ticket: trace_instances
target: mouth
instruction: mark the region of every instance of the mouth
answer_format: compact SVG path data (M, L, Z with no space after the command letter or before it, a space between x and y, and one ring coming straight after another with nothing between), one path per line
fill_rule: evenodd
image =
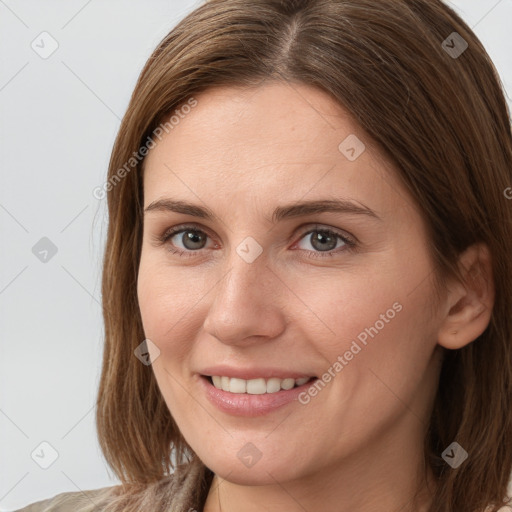
M226 376L206 375L201 375L208 383L217 389L226 392L234 394L257 395L273 394L305 386L318 378L314 376L295 378L277 378L275 377L267 379L263 378L246 379L236 378Z

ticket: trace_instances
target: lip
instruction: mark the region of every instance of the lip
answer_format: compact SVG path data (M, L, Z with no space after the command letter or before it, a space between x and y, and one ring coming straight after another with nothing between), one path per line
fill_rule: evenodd
M307 377L315 377L313 373L309 374L297 372L289 370L268 367L252 368L238 368L225 365L215 366L202 369L198 373L204 376L226 376L232 378L238 378L246 380L259 378L263 378L267 380L271 378L279 378L283 379L290 378L297 379Z
M263 394L239 394L227 392L216 388L205 375L201 375L199 380L207 399L221 411L234 416L253 417L262 416L270 413L292 402L297 401L299 395L312 385L318 379L314 378L300 386L287 390L282 390L275 393Z

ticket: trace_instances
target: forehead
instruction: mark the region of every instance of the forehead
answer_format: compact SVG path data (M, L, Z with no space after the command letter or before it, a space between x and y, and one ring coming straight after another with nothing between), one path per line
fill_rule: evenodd
M399 193L400 186L383 155L377 153L361 129L344 108L323 91L309 85L274 82L256 88L216 87L193 97L198 103L179 118L146 157L144 173L145 205L159 197L184 195L189 199L200 199L207 203L223 197L226 207L231 200L250 199L259 203L274 202L285 194L289 200L298 200L306 195L308 199L336 195L373 203L373 209L386 209L389 202L396 204L397 193L406 199L406 192Z

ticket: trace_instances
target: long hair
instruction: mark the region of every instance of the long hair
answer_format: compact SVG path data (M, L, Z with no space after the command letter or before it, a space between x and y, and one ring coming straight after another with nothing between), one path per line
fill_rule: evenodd
M122 482L126 498L137 488L155 488L178 464L201 463L181 434L159 390L151 368L141 363L133 353L144 339L136 288L142 238L143 158L141 148L150 147L162 124L170 131L173 117L193 107L194 94L219 86L255 87L268 80L312 85L327 93L350 113L372 143L394 164L397 175L419 208L425 220L438 284L447 276L459 277L457 259L468 246L481 241L490 248L495 286L495 303L488 328L475 340L460 350L446 350L434 407L424 445L425 463L431 466L438 481L431 511L440 512L497 510L503 503L512 466L512 214L512 140L510 114L498 73L477 36L451 8L438 0L209 0L185 17L159 44L143 68L122 121L109 163L107 192L109 220L102 279L102 291L105 343L96 417L100 445L107 462ZM440 455L454 440L469 452L469 458L456 470L448 466ZM154 510L164 510L166 501L164 485L154 499ZM123 510L137 510L128 500L124 501Z

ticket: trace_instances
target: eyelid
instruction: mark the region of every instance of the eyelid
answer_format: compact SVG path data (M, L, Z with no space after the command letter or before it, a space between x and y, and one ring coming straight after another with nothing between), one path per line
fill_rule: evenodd
M155 235L156 240L161 241L165 240L180 233L181 232L189 230L191 231L194 230L205 233L212 239L214 238L209 230L203 226L200 225L193 222L189 223L185 223L174 226L165 230L162 235Z
M347 250L355 250L359 243L358 238L339 228L333 227L318 223L307 223L297 228L293 233L294 238L300 233L300 239L293 244L294 246L307 235L316 231L323 231L330 232L340 237L348 248L326 251L325 250L325 257L329 256L333 256L340 252ZM194 230L204 233L213 240L214 238L208 228L194 222L188 222L174 226L165 230L163 234L153 236L158 245L165 245L169 239L176 235L188 230L192 231ZM187 253L191 255L195 253L200 253L205 248L194 251L185 251L181 249L175 249L170 252L178 253ZM324 251L310 251L303 249L299 250L320 255Z
M307 223L299 227L294 231L293 236L303 229L307 229L311 231L317 230L332 231L345 237L355 242L359 243L359 240L353 235L340 228L333 227L319 223ZM214 238L208 228L193 222L175 225L171 228L166 229L162 235L157 237L160 238L165 236L169 233L177 234L182 229L193 228L199 231L203 231L212 238ZM303 235L307 234L310 231L303 231Z
M303 232L301 229L302 236L314 231L326 231L334 233L349 241L354 244L359 243L359 240L353 235L339 228L333 227L318 223L313 223L311 224L306 224L307 228L303 228L307 230ZM299 231L301 228L298 228Z

